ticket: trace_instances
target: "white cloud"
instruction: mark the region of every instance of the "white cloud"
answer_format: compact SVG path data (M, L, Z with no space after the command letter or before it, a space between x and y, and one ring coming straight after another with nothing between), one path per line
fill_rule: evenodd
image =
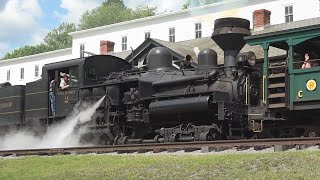
M5 5L0 13L0 22L1 26L0 37L0 44L8 48L5 49L9 50L16 47L11 46L17 46L22 44L21 42L27 43L31 42L32 43L39 42L40 37L44 38L43 37L44 33L45 32L49 31L43 28L42 28L39 22L42 16L43 16L43 12L38 1L39 0L9 0ZM1 49L0 57L4 55Z
M0 11L4 8L6 4L9 0L0 0Z
M158 12L160 13L166 11L174 11L181 10L182 6L188 1L186 0L124 0L125 4L129 7L132 8L134 8L140 5L144 5L153 7L157 7Z
M78 23L80 18L82 14L88 10L94 9L95 8L100 5L105 0L61 0L60 7L68 11L66 12L68 13L64 14L60 13L56 11L54 13L57 17L61 19L62 22L69 22Z

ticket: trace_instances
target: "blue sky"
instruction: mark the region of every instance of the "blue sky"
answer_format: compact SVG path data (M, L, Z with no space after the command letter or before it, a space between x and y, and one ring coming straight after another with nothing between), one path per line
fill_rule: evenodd
M105 0L0 0L0 57L3 57L6 53L11 51L16 48L22 47L25 45L34 45L41 42L46 34L52 29L56 27L62 22L71 22L78 23L81 14L86 11L94 8L100 5ZM181 9L182 5L186 3L187 0L124 0L124 2L129 8L134 8L140 5L145 5L157 7L158 12L172 11Z

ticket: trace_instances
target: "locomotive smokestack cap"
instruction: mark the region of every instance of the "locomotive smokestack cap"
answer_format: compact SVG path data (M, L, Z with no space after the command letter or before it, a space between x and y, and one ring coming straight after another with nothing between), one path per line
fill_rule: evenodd
M198 68L202 69L206 69L216 67L217 65L217 53L212 49L205 49L201 51L200 51L198 55Z
M235 18L223 18L215 20L214 27L214 31L212 35L212 38L223 51L225 56L224 63L225 66L235 66L236 64L236 56L243 47L245 44L244 37L250 35L250 21L246 20L247 19Z
M148 66L148 70L169 70L173 68L172 63L173 56L172 55L169 49L164 47L158 47L151 49L147 56Z

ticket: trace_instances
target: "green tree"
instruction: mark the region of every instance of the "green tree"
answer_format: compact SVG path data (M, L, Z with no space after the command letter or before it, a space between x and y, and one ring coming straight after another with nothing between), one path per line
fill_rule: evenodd
M219 2L221 2L224 0L188 0L187 3L185 3L182 7L182 9L186 9L194 7L196 7L204 5L211 4Z
M90 11L85 12L80 18L80 22L78 26L81 30L97 27L112 24L144 17L151 16L155 15L156 8L153 8L144 6L140 6L135 9L128 8L124 5L122 0L114 0L110 1L110 0L98 7Z
M145 6L140 6L135 9L127 8L122 0L109 0L102 3L102 5L90 11L85 12L81 17L80 22L78 26L80 30L117 23L121 22L155 15L156 8L152 8ZM64 48L71 47L72 43L72 37L67 34L71 32L76 31L76 25L72 23L63 23L56 28L52 30L46 35L44 39L44 43L33 46L28 45L21 48L16 49L11 52L6 54L2 59L10 59L25 56L51 51Z
M60 49L67 48L72 46L72 38L68 33L76 31L76 25L73 23L62 23L62 24L52 30L45 36L44 41L48 46L50 50L51 49L55 50Z
M102 4L102 6L108 6L112 4L116 4L120 6L122 8L126 8L125 4L124 4L123 0L106 0L108 1L104 1Z
M2 59L2 60L16 58L31 55L37 54L45 52L50 51L49 47L46 44L42 43L37 45L31 46L27 45L21 48L16 49L11 52L7 53Z

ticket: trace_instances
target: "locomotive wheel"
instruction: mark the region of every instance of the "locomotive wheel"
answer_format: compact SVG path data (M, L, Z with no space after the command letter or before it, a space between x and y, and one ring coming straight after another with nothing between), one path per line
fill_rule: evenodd
M86 144L92 142L94 138L94 135L90 133L86 134L85 134L81 137L80 142L82 144Z
M306 137L318 137L319 135L319 130L314 128L309 128L311 129L306 129L306 130L303 136Z
M200 135L200 139L198 140L203 141L209 141L213 140L213 138L210 132L208 131L206 132L202 132Z
M159 135L156 135L154 138L154 143L159 143L163 142L163 136Z
M171 134L169 138L169 142L177 142L177 140L178 134Z
M111 142L107 134L105 133L106 134L102 134L99 139L100 139L100 144L103 145L111 145L112 144L112 140Z
M128 140L128 138L129 137L125 136L119 139L119 143L117 144L127 144Z

